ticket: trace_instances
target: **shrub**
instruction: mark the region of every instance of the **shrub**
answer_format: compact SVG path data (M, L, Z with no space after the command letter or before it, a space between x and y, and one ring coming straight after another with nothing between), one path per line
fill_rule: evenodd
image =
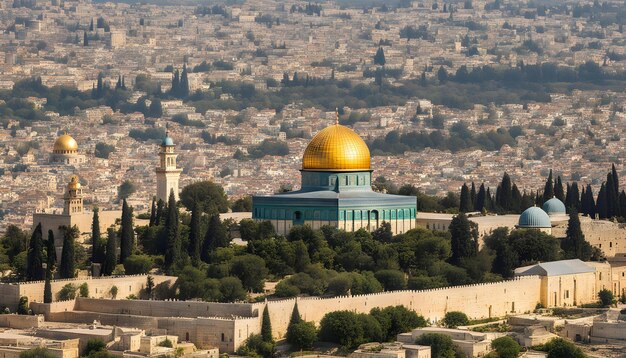
M20 297L18 305L17 313L21 315L26 315L30 312L29 311L28 297L24 296Z
M300 290L297 286L292 285L286 281L281 281L276 285L275 290L275 295L279 297L294 297L299 295L300 294Z
M406 279L404 273L398 270L381 270L375 273L375 277L383 286L386 291L400 290L405 288L406 284Z
M153 261L151 257L147 255L138 255L134 254L127 257L123 265L124 265L125 273L129 275L140 274L145 274L149 272L153 265Z
M446 313L442 322L446 328L455 328L459 326L464 326L469 324L469 320L466 314L462 312L456 311L453 311Z
M89 288L87 283L85 282L79 286L79 296L82 297L89 297Z
M603 289L598 292L598 297L601 304L606 307L607 306L611 306L614 302L614 297L613 292L607 289Z
M432 333L424 334L417 338L416 343L420 345L425 345L431 347L431 356L436 358L445 357L456 357L456 349L454 344L452 340L449 336L442 334Z
M111 287L110 292L112 298L115 299L117 295L118 291L118 287L114 285L114 286Z
M56 358L56 355L51 352L46 348L41 347L37 347L37 348L30 349L20 353L19 358Z
M162 341L157 345L161 347L173 348L173 344L172 341L167 338L166 339Z
M317 338L317 333L314 323L302 321L289 326L286 337L287 341L292 345L292 349L297 350L306 349L312 347Z
M325 315L320 322L319 338L321 341L337 343L349 348L355 347L362 343L364 333L357 314L350 311L335 311Z
M583 358L587 357L581 350L572 343L565 340L561 338L555 338L543 346L543 351L547 352L548 354L547 358Z
M399 305L394 307L387 307L383 309L377 308L372 309L370 313L380 324L383 332L383 339L387 341L395 340L396 336L401 333L407 332L415 328L427 326L427 322L423 317L418 315L413 311Z
M521 346L512 338L508 336L504 336L496 339L492 341L491 346L497 353L499 358L516 358L521 350Z
M83 356L88 356L93 353L105 350L106 346L106 344L103 340L99 339L89 339L88 341Z
M58 294L58 299L59 301L70 300L75 299L77 291L77 287L73 284L69 283L62 287Z

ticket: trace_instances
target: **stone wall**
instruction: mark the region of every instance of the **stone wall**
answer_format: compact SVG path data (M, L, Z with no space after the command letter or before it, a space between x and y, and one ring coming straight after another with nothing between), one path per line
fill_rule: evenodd
M106 300L83 298L77 298L76 310L81 311L90 311L113 314L122 314L142 316L163 317L187 317L191 318L202 317L249 317L256 316L252 306L246 303L223 303L196 301L158 301L154 300L150 301L140 300L106 301Z
M110 291L113 286L118 287L117 297L120 298L126 297L132 294L139 296L141 292L145 287L147 279L147 275L136 275L132 276L110 277L93 277L53 280L51 284L54 299L56 300L57 294L65 284L71 283L77 286L87 283L89 290L89 296L95 298L111 298ZM43 302L44 290L44 281L31 281L33 282L13 283L8 283L0 284L0 307L5 306L9 308L13 313L16 310L21 296L26 296L30 302ZM177 277L169 276L153 275L155 287L164 282L174 283Z
M4 327L18 329L22 329L37 328L44 320L43 316L7 314L2 314L4 315L0 315L0 327Z
M433 322L441 320L447 311L463 311L471 318L501 317L511 313L520 313L533 311L537 303L541 302L541 278L537 276L527 276L508 281L442 288L418 291L397 291L366 295L337 297L333 298L302 298L298 299L299 312L304 320L314 321L317 325L326 313L341 310L346 310L362 313L368 313L371 309L376 307L383 308L389 306L402 305L416 312ZM296 299L267 302L273 331L275 338L281 338L285 336L288 324ZM256 311L262 312L265 303L252 304Z

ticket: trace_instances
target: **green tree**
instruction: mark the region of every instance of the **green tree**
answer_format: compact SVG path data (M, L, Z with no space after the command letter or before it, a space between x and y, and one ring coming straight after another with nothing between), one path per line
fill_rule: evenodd
M375 308L370 311L370 315L378 321L382 330L384 340L387 341L395 340L398 334L410 331L416 328L427 326L427 321L421 316L403 306L399 305L400 306L390 306L382 309L378 308Z
M320 322L319 337L320 340L326 342L333 342L349 348L356 347L364 341L364 333L363 328L356 313L349 311L335 311L326 314Z
M374 64L382 66L384 66L386 62L385 57L384 51L382 47L379 47L374 57Z
M472 207L471 199L469 189L466 183L464 183L461 189L460 200L460 205L459 212L464 213L470 212L473 208Z
M453 218L450 224L449 229L451 237L451 253L450 262L455 265L459 265L462 259L476 256L478 248L478 234L476 226L471 223L465 214L461 212Z
M126 199L136 192L136 188L134 183L133 183L129 180L125 180L118 188L118 200Z
M511 246L516 253L519 261L518 264L524 265L539 262L546 262L555 261L560 258L560 245L557 239L552 236L538 230L530 229L524 230L515 230L511 232L508 239Z
M36 227L31 237L28 250L27 263L27 270L26 275L28 280L41 280L44 276L43 264L44 262L44 246L43 242L42 233L41 222Z
M189 232L188 245L188 253L194 266L198 266L201 261L201 245L200 220L201 214L198 208L198 204L194 202L191 214L190 228Z
M74 226L70 228L64 227L63 229L64 235L63 246L60 265L59 272L61 278L73 278L75 275L75 239L79 236L79 232L78 227Z
M242 284L240 280L236 277L229 276L220 279L220 290L222 297L222 302L231 302L240 301L246 299L247 293Z
M288 343L292 346L292 350L301 350L311 348L315 342L317 338L317 331L315 327L314 323L310 322L301 321L293 324L290 324L287 330L286 338Z
M165 255L165 267L168 272L171 272L175 265L179 263L182 255L181 250L181 244L179 232L179 214L173 190L169 193L168 205L168 209L165 226L165 230L167 241L167 249Z
M180 196L180 200L185 207L189 210L193 210L194 204L195 202L198 206L199 210L210 215L227 212L229 208L228 198L224 192L223 188L219 185L209 181L201 181L185 186L182 190Z
M120 231L120 263L124 263L126 259L131 255L133 251L135 246L135 242L133 224L133 211L132 207L129 207L125 199L123 199L122 212Z
M57 258L56 251L54 236L54 234L52 230L48 230L48 238L46 242L46 259L47 267L52 271L56 265Z
M149 107L148 112L148 117L155 118L161 118L163 114L163 111L161 101L158 99L153 99Z
M202 246L201 257L203 261L208 262L210 258L210 254L216 249L220 247L224 247L228 246L229 242L228 235L226 229L220 219L218 214L214 214L210 217L207 230L205 234Z
M109 276L112 274L117 264L117 236L113 228L108 228L108 236L105 255L105 259L103 263L101 271L102 275Z
M451 311L446 313L442 321L443 324L448 328L456 328L459 326L465 326L469 324L469 319L465 313L458 311Z
M263 340L264 341L273 343L272 328L269 314L268 305L265 305L263 312L262 319L261 336Z
M124 265L125 272L127 275L144 274L148 273L151 269L154 263L152 257L148 255L138 254L133 254L127 258L123 265Z
M29 308L28 297L24 296L21 296L18 303L17 313L20 315L25 315L29 314Z
M78 288L73 284L71 283L67 283L69 284L64 285L58 293L57 296L58 296L58 300L61 301L71 300L75 299Z
M436 358L452 358L456 357L456 351L455 346L452 340L449 336L443 334L433 333L427 333L422 335L417 338L416 343L420 345L431 346L431 357Z
M110 290L111 297L115 300L118 293L119 290L117 286L113 285Z
M547 179L544 187L543 198L543 202L544 202L554 197L554 187L552 170L550 169L549 175Z
M406 279L404 273L398 270L388 270L380 270L375 273L376 278L383 286L386 291L391 291L404 289L406 285Z
M103 340L99 339L89 339L83 353L84 356L89 356L93 353L104 351L106 348L106 344Z
M89 297L89 288L87 283L85 282L79 286L79 296L82 297Z
M44 303L52 303L53 298L51 284L52 274L51 267L47 265L46 270L46 274L44 286Z
M153 197L151 207L150 213L149 226L153 226L157 225L156 218L156 214L157 208L156 203L156 199L157 198Z
M99 218L99 210L96 206L93 211L92 224L92 236L91 234L92 242L92 263L102 263L103 258L103 249L101 240L101 236Z
M299 312L298 305L297 301L296 301L293 308L289 323L289 326L300 322L302 321L301 317Z
M548 352L547 358L586 358L587 356L577 347L572 343L562 338L555 338L549 342L544 345L544 351Z
M588 261L592 258L593 249L590 244L586 241L583 233L581 229L581 226L577 211L573 208L569 216L568 227L566 233L566 238L561 241L561 245L567 258L577 258L583 261Z
M230 264L231 268L230 270L231 274L239 278L246 289L256 292L263 292L264 280L268 273L265 262L262 258L256 255L246 254L245 255L237 256L232 259Z
M519 260L517 255L509 241L509 233L508 228L502 227L494 230L491 234L484 237L484 242L487 248L495 252L496 256L492 264L492 272L499 274L506 278L513 277L513 271Z
M598 292L598 295L599 301L602 306L607 307L613 305L614 301L615 301L614 297L613 292L607 289L603 289Z
M563 186L562 181L560 176L557 176L557 178L554 184L554 195L555 197L563 202L565 202L565 195Z
M499 358L516 358L521 350L521 346L512 338L508 336L504 336L493 340L491 343L491 347L495 350Z
M33 348L20 353L18 358L56 358L57 356L48 349L43 347L36 347L38 348Z

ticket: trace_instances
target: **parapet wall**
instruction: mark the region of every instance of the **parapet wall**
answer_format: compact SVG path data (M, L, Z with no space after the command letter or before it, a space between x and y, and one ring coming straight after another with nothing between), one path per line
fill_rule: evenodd
M130 276L108 277L92 277L52 280L51 284L54 301L58 293L66 284L71 283L77 287L87 282L89 290L89 296L95 298L111 298L110 290L115 285L118 289L117 298L123 298L132 294L138 296L145 287L147 282L147 275L128 275ZM12 283L8 283L0 284L0 307L5 306L9 308L13 313L16 310L21 296L26 296L30 302L43 302L44 290L44 281L30 281L32 282ZM173 284L177 278L172 276L152 275L155 286L165 282L169 282Z
M299 312L304 320L313 321L318 324L325 314L333 311L346 310L362 313L369 313L372 308L402 305L416 312L432 322L442 319L446 312L455 311L461 311L465 313L471 318L483 318L504 316L512 313L529 312L535 309L536 304L540 302L541 280L539 276L526 276L507 281L416 291L400 291L386 292L375 294L329 298L297 298ZM274 335L278 339L285 336L288 324L296 299L267 302ZM265 303L252 304L258 312L262 312Z
M34 315L25 315L7 314L5 315L0 315L0 327L5 327L9 328L22 329L37 328L44 320L44 316Z
M121 314L158 317L187 317L191 318L202 317L250 317L256 314L252 311L253 307L247 303L222 303L195 301L159 301L153 300L149 301L141 300L108 301L97 299L77 298L76 310L81 311L90 311L113 314Z

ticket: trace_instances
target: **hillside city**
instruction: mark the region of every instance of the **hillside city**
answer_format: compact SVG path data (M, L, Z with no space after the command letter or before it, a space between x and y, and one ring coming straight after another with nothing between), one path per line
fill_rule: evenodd
M0 0L0 313L0 356L14 358L200 357L325 355L358 358L519 357L622 357L626 352L626 188L619 181L626 176L626 5L623 1L385 0L284 1L280 0L170 1Z

